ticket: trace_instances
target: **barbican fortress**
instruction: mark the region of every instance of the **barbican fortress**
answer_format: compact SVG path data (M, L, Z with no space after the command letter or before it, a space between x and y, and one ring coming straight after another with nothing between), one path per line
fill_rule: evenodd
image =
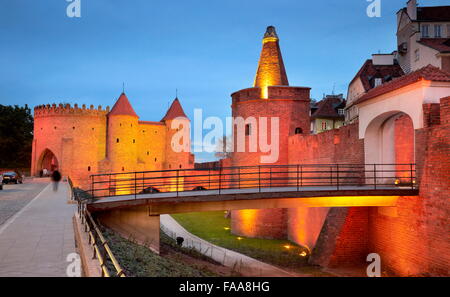
M309 248L311 252L310 262L327 267L364 263L368 254L374 252L380 254L385 269L402 276L425 274L432 275L449 275L450 259L450 242L448 238L450 185L448 180L450 164L450 73L433 65L427 65L413 70L364 92L352 102L352 107L359 112L359 118L338 129L334 129L315 135L310 134L310 87L290 87L275 27L269 26L263 38L262 50L253 86L231 94L233 117L276 117L280 118L279 147L279 159L274 165L316 164L415 164L416 182L419 192L418 196L399 197L395 207L309 207L231 210L232 233L240 236L289 240ZM103 173L194 168L194 157L189 152L175 153L171 147L171 139L176 130L171 128L171 122L179 116L188 121L177 98L160 122L142 122L123 93L111 110L63 106L39 106L35 108L35 120L32 173L36 175L43 168L51 169L58 168L78 185L88 187L90 174ZM220 161L221 167L261 165L261 156L268 154L261 151L249 152L247 140L246 152L235 152L228 158ZM253 125L260 126L256 123L246 123L245 140L255 136ZM234 129L234 140L242 133Z
M101 173L145 171L184 168L193 167L194 157L188 152L175 153L171 147L172 136L176 133L176 129L171 129L172 121L178 118L185 121L187 130L189 126L189 120L185 114L178 98L175 99L164 117L159 122L141 121L131 105L126 95L122 93L111 110L104 109L100 106L96 109L91 104L90 108L66 105L54 105L37 106L34 110L34 134L31 173L37 177L43 168L51 171L57 169L65 176L69 176L74 184L83 188L89 188L89 175Z

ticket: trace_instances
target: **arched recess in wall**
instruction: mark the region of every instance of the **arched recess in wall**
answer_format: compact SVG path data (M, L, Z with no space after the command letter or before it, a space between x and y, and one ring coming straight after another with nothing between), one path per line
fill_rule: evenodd
M381 114L372 120L366 128L364 140L365 164L384 164L382 165L377 165L380 170L393 172L388 172L378 173L377 178L383 178L377 181L389 184L410 182L411 168L416 166L410 165L415 163L415 132L413 122L410 116L403 112L399 111L392 111ZM372 168L366 168L369 172ZM365 165L370 167L373 165Z
M49 149L45 149L40 156L37 168L38 172L41 170L46 169L49 171L59 170L59 162L55 154Z

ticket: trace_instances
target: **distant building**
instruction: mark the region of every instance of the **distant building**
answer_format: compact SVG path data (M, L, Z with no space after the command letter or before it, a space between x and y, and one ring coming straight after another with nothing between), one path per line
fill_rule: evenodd
M353 123L359 119L359 110L355 103L369 91L397 78L424 68L429 65L450 73L450 6L418 7L416 0L409 0L406 7L402 8L397 14L397 38L398 50L390 54L376 54L372 55L372 59L366 61L352 80L349 85L347 97L347 105L345 109L345 119L346 123Z
M417 0L409 0L406 7L401 9L397 14L397 28L398 62L406 74L424 67L430 64L445 71L450 72L450 6L422 7L417 7Z
M315 134L323 132L329 130L340 128L344 123L345 118L344 115L344 109L346 104L346 100L344 98L342 93L338 95L327 95L322 101L311 103L311 133Z
M404 74L404 72L395 59L395 53L391 54L376 54L372 55L372 59L366 61L350 83L348 88L347 101L347 105L345 109L345 121L348 123L352 123L358 119L358 111L356 106L354 105L355 101L370 90Z

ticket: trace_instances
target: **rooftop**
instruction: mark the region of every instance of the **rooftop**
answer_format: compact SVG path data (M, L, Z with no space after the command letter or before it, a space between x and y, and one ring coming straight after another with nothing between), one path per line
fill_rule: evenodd
M450 82L450 74L432 65L429 65L411 73L392 80L377 87L372 89L356 101L355 104L358 104L373 98L395 90L406 86L422 80L442 82Z
M450 38L423 38L419 41L419 43L434 49L440 52L441 53L450 53Z
M125 93L122 93L118 99L109 113L108 116L117 115L127 115L131 116L138 117L131 105Z
M161 121L165 121L172 120L179 117L183 117L187 118L186 114L185 114L180 102L178 98L175 98L172 104L168 110L166 114Z

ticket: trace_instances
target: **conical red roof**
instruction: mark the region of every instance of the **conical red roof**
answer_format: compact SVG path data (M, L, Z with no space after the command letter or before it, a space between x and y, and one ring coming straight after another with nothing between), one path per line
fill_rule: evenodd
M164 117L161 121L165 121L172 120L178 117L183 117L187 118L186 114L185 114L183 109L180 103L178 98L175 98L175 99Z
M138 117L131 105L125 93L122 93L118 99L109 113L108 116L117 115L127 115L131 116Z

